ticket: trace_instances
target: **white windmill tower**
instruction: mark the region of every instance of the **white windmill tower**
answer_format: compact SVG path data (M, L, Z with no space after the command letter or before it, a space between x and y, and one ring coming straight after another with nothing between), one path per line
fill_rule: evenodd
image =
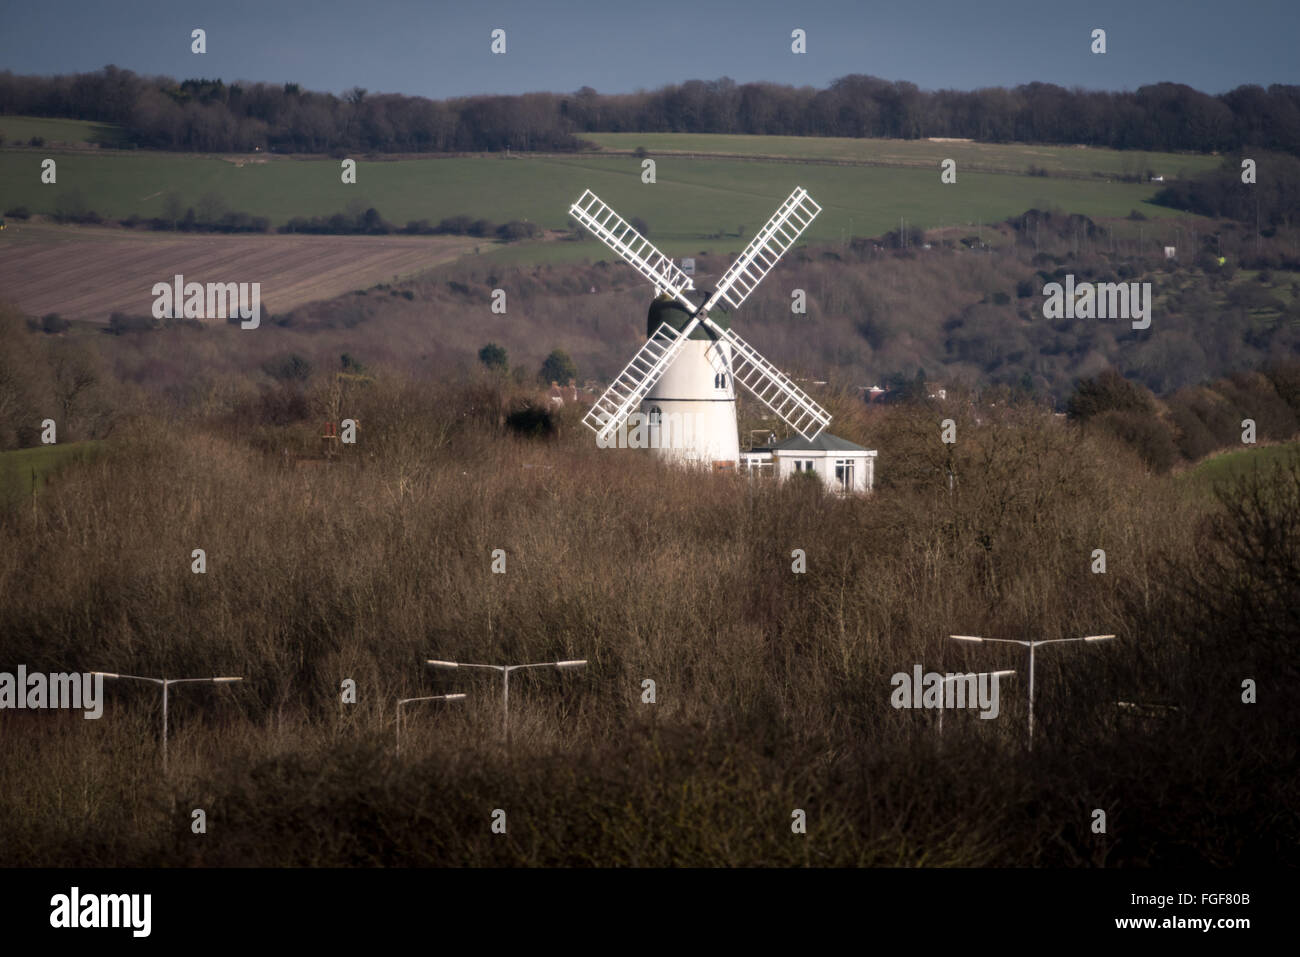
M646 341L583 419L603 446L613 445L627 418L641 406L648 417L653 447L660 456L683 463L735 466L739 458L734 383L739 382L808 441L816 438L831 420L829 414L780 371L731 330L725 316L715 320L708 312L720 301L734 310L743 302L821 211L804 189L797 187L724 274L711 295L700 305L685 296L695 285L673 262L588 189L570 209L570 214L655 286L657 295L650 309Z

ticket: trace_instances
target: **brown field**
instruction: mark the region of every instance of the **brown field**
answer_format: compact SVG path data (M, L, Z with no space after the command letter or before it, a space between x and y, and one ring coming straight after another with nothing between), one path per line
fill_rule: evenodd
M31 316L57 312L65 318L106 322L113 311L149 316L153 303L152 286L179 273L189 280L262 282L262 309L275 313L415 273L456 259L475 245L476 241L457 237L156 234L111 228L16 224L0 233L0 291Z

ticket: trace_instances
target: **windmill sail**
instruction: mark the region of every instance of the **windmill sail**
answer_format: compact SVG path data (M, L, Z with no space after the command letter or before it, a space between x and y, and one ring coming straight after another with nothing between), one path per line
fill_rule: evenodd
M696 307L682 293L694 288L692 280L666 256L591 191L587 190L570 208L570 215L601 240L660 290L664 290L684 304L694 313Z
M706 313L720 298L734 310L742 303L822 210L801 187L797 187L724 274L712 295L702 308Z
M704 314L720 299L734 309L742 303L814 220L821 210L802 187L795 189L724 274L713 294L701 309ZM812 440L829 424L830 415L792 381L735 333L720 326L704 315L701 320L724 341L731 345L734 380L743 385L804 438Z
M597 434L598 439L605 444L610 441L630 413L634 411L680 353L699 320L694 318L680 332L667 323L662 324L641 348L584 417L583 422Z
M705 319L709 324L731 348L733 379L743 385L805 439L812 440L829 424L831 416L791 380L736 334Z
M707 313L720 299L733 309L741 304L819 214L821 210L802 187L795 189L721 278L713 294L698 308L683 293L694 288L691 278L589 189L570 207L569 214L656 286L682 303L694 317L680 331L665 323L656 330L582 420L603 441L608 442L682 352L696 326L704 322L718 339L731 345L732 376L806 439L815 438L830 422L830 415L743 339L709 319Z

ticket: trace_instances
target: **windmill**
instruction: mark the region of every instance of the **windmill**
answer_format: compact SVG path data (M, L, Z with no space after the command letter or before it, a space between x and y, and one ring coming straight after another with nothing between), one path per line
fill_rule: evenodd
M830 415L791 380L730 329L726 315L715 318L709 312L720 303L733 310L739 307L822 210L803 189L796 188L723 275L713 292L699 305L685 294L695 289L691 278L589 189L570 207L569 214L655 286L657 296L650 306L646 341L583 419L603 447L613 446L620 428L643 405L652 429L658 422L673 423L680 431L669 440L653 444L659 454L680 461L733 467L739 458L734 383L739 382L807 441L817 438L830 421Z

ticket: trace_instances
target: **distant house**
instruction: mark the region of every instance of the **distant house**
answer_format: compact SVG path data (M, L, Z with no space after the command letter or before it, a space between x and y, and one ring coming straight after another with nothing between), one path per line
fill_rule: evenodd
M551 403L557 406L563 406L567 400L576 402L577 398L577 389L574 380L570 380L569 385L565 387L559 386L557 382L553 380L548 393L548 398Z
M555 406L563 406L566 402L577 403L585 400L590 403L583 391L579 389L574 379L570 379L566 386L560 386L556 381L552 381L548 394L548 401Z
M751 472L773 474L781 481L797 476L810 475L817 477L829 489L839 494L863 494L873 490L876 452L834 435L824 432L811 441L797 436L763 447L740 452L742 467Z

